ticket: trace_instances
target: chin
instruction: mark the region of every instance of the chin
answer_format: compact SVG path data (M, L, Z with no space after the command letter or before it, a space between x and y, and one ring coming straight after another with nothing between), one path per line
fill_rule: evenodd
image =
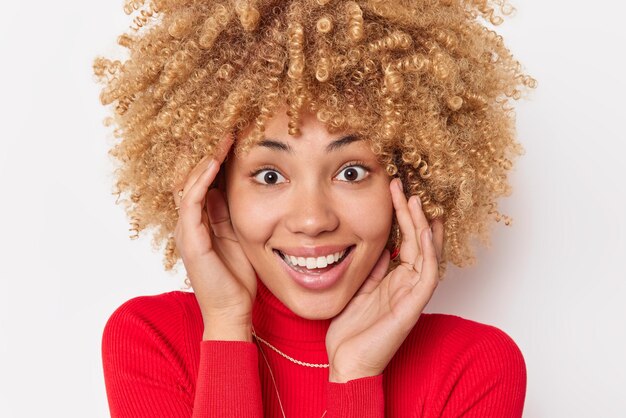
M292 300L288 303L282 302L293 312L302 318L312 320L324 320L331 319L338 315L343 310L347 303L338 304L334 303L328 304L320 302L314 295L304 302L307 296L303 295L296 300ZM337 297L335 297L331 294L323 295L324 301L337 301Z
M334 318L340 312L332 311L322 311L316 310L318 311L309 311L299 312L293 311L302 318L310 320L326 320Z

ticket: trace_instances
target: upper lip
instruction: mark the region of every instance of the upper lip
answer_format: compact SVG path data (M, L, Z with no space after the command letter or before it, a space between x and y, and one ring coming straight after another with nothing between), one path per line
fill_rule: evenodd
M343 251L351 246L351 244L347 245L329 245L313 247L275 247L274 249L279 251L284 254L289 255L300 257L314 257L327 256L327 255Z

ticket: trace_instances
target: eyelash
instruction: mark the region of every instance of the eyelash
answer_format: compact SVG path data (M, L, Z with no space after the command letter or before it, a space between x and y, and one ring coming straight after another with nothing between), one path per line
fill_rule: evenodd
M356 184L360 183L366 179L371 171L370 167L363 162L358 160L356 160L345 164L339 171L339 173L350 167L360 167L366 171L366 175L363 179L356 181L341 181L343 182L352 184ZM279 173L281 172L272 166L263 166L249 173L250 177L259 185L269 187L279 185L277 184L272 184L260 183L253 179L263 171L274 171Z

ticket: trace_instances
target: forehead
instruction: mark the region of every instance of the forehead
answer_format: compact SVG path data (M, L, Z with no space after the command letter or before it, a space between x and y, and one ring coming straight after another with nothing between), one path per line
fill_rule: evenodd
M305 108L300 112L297 122L299 133L295 136L289 133L295 127L290 125L289 107L283 105L273 110L271 117L264 122L262 130L257 129L257 122L252 122L237 135L238 139L235 143L234 157L241 158L251 154L259 156L271 153L275 155L277 151L283 151L285 157L309 153L314 153L319 156L326 155L331 155L331 151L352 150L373 151L371 140L365 128L346 123L340 128L333 128L329 130L326 123L319 120L317 114Z
M321 122L314 113L302 110L297 124L300 132L297 136L289 134L289 125L290 119L287 106L274 111L272 117L265 121L262 133L252 140L254 145L248 141L255 128L254 122L249 125L238 135L239 141L236 141L235 148L247 143L245 147L249 151L264 149L269 149L281 151L291 151L305 147L313 147L328 151L336 150L338 146L331 146L331 143L336 142L340 139L344 139L348 136L353 136L357 132L345 129L329 132L325 123ZM340 145L346 145L356 141L354 137L343 141ZM246 154L246 151L236 154L241 155Z
M299 145L293 146L288 142L284 142L278 139L269 138L263 139L255 145L258 147L265 148L271 150L284 152L288 154L295 155L298 147L304 142L310 142L304 146L320 145L316 148L322 148L327 153L331 153L346 148L349 144L362 142L362 138L354 134L348 134L331 140L327 143L320 140L316 137L305 139L300 139L291 142Z
M322 125L325 133L317 134L310 130L302 130L302 134L295 138L286 132L274 132L266 130L263 137L258 141L247 152L236 154L235 159L241 161L255 161L259 158L303 158L320 162L328 158L345 156L346 150L352 154L357 153L359 158L368 158L373 156L373 152L365 138L355 133L339 134L329 134Z

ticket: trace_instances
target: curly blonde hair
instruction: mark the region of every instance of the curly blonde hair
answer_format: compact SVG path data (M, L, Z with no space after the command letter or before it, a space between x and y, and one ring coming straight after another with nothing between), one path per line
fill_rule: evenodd
M172 191L203 156L215 154L223 137L249 128L250 134L236 141L237 152L244 152L263 137L265 123L280 106L288 105L289 135L298 136L301 111L313 111L330 133L349 130L366 138L390 176L400 176L407 194L418 194L428 219L442 218L445 228L444 251L439 270L443 273L447 260L460 267L476 263L470 240L474 237L489 245L489 220L511 220L497 210L497 198L511 193L507 178L514 159L525 151L515 138L515 115L509 100L518 100L524 91L537 85L535 79L522 73L520 63L513 58L499 34L480 23L481 19L498 26L505 16L515 10L504 0L365 0L361 1L307 0L280 1L274 0L125 0L125 13L136 14L131 32L120 35L117 42L130 51L124 63L97 56L92 67L103 88L100 98L103 105L113 104L114 112L107 122L115 125L116 142L109 153L117 160L115 194L125 205L135 239L144 228L154 228L153 245L164 248L164 270L171 270L180 258L172 235L178 218ZM395 219L389 243L398 246L400 240Z

